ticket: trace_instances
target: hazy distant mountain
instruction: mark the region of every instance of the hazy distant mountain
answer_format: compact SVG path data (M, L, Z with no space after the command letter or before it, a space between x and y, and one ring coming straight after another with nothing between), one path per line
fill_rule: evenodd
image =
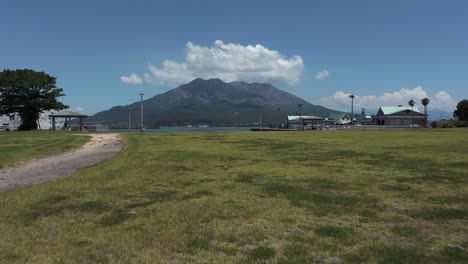
M277 88L267 83L254 83L236 82L226 83L219 79L213 79L205 80L198 78L187 84L182 85L165 93L157 95L144 101L144 120L146 128L157 124L164 126L187 125L199 125L204 124L214 126L246 125L259 122L259 109L261 109L263 124L278 123L283 121L287 115L294 114L298 111L298 104L302 104L302 114L326 117L338 112L318 105L313 105L298 97ZM140 102L135 102L125 106L117 106L105 111L100 112L91 117L89 121L97 121L108 124L119 125L125 127L128 121L128 108L132 109L133 124L138 124L139 120Z
M452 119L453 117L453 112L449 112L436 109L431 109L430 106L431 106L429 103L428 108L428 120L431 121L437 121L441 119ZM424 107L421 107L421 112L423 112Z

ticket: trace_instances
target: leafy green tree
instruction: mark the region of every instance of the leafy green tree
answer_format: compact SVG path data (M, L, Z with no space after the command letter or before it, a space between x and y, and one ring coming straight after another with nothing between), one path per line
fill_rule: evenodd
M468 121L468 99L467 99L460 101L457 105L456 109L453 114L454 117L458 117L460 121Z
M0 113L6 114L19 113L22 120L22 125L18 128L21 130L32 130L37 129L37 121L41 112L51 110L59 110L69 108L57 100L58 97L64 96L62 88L56 87L56 78L44 72L38 72L29 69L17 70L4 69L0 74Z

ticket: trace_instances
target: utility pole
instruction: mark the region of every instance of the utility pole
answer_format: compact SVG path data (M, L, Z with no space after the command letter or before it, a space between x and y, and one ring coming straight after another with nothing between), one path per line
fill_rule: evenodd
M141 126L140 133L143 133L143 127L144 129L143 124L143 98L144 94L142 90L139 94L141 98Z
M299 118L300 125L300 129L303 130L303 126L302 115L302 104L298 104Z
M259 130L262 131L262 108L260 108L259 111L259 119L260 117L259 122Z

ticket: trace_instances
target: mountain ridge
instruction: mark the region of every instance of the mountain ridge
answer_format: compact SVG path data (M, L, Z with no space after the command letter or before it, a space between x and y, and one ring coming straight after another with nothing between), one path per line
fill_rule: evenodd
M283 122L287 115L294 115L298 110L298 105L301 104L303 114L327 117L334 113L340 112L317 105L313 105L301 98L280 89L268 83L249 83L238 81L226 83L219 79L205 79L197 78L186 84L144 100L144 115L145 127L153 127L158 125L165 126L195 125L202 124L214 126L236 126L249 125L259 122L260 110L264 124ZM88 120L110 125L128 127L128 108L133 109L133 125L139 125L139 116L140 102L136 102L123 106L116 106L104 111L98 112Z

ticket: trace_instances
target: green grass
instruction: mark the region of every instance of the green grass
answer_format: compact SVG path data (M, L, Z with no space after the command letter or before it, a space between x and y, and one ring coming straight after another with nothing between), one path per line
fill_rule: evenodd
M80 135L78 137L77 132L44 131L36 131L30 132L17 131L13 132L0 132L0 168L13 166L19 162L50 155L81 146L82 145L89 141L89 137Z
M127 142L122 154L68 177L46 184L0 193L0 262L11 263L89 262L141 263L309 263L313 262L336 263L468 263L468 218L468 134L466 130L451 129L441 130L428 129L399 131L355 131L291 132L187 133L121 134Z

